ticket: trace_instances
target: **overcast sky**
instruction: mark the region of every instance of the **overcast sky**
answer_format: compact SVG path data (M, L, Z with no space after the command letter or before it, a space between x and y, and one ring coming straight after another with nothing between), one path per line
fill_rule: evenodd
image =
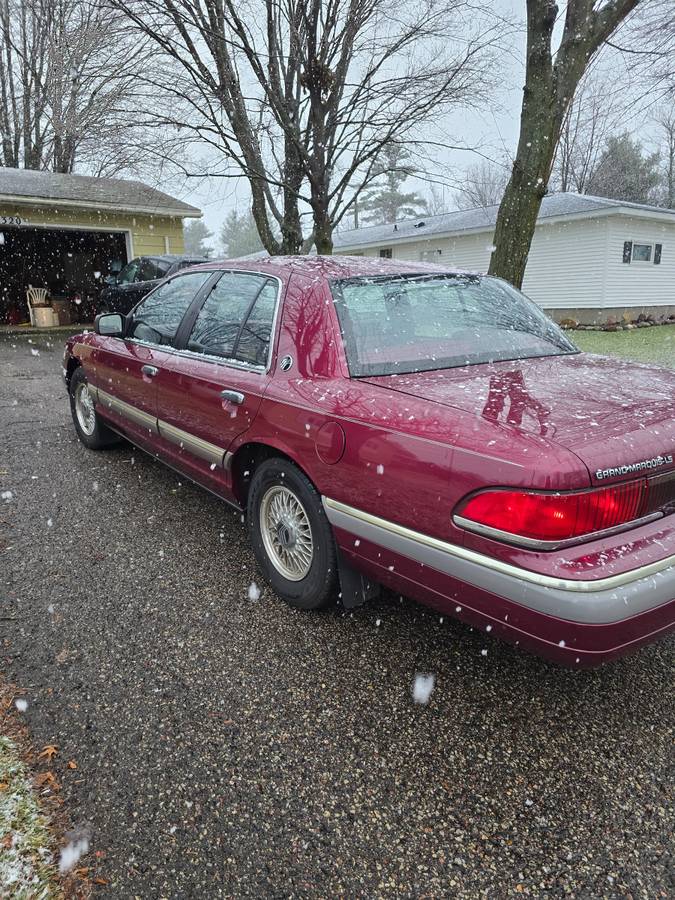
M453 192L452 183L460 181L464 170L484 157L495 160L502 158L505 151L513 153L517 141L524 74L525 40L525 0L492 0L491 7L499 14L512 20L516 26L510 49L500 57L499 88L495 91L490 103L478 110L461 110L443 122L444 130L454 145L473 149L462 150L449 147L440 160L443 166L446 198L451 204ZM227 213L234 208L243 213L248 210L250 196L246 179L205 178L199 181L177 177L171 181L164 181L161 188L202 209L207 227L217 235ZM605 50L600 65L619 68L625 65L616 53L613 60L609 55L613 51ZM428 194L429 185L415 180L414 188Z

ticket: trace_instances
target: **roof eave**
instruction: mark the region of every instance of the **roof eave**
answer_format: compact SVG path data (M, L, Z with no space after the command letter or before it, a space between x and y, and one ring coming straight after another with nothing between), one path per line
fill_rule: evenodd
M45 197L30 197L5 194L0 194L0 203L12 203L19 206L30 207L42 205L53 207L67 207L97 211L103 209L110 212L121 212L133 214L183 218L200 218L204 215L201 210L187 205L183 208L167 207L148 207L111 204L105 201L100 202L62 199Z
M648 210L625 206L606 207L596 208L590 210L543 217L537 221L537 226L552 225L567 221L576 221L618 215L649 219L669 223L675 225L675 214L668 211L660 212L656 210ZM415 243L425 239L429 240L483 233L490 233L494 231L495 225L491 224L471 228L439 230L430 234L425 238L423 234L399 236L393 230L389 237L365 242L347 243L336 248L340 251L387 246L388 242L399 244L408 243Z

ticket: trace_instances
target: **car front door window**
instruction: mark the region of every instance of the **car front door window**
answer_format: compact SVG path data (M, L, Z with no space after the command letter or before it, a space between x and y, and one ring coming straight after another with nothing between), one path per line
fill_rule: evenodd
M195 272L176 277L157 288L134 310L126 336L137 341L158 345L171 345L184 316L199 290L211 276L212 272Z
M259 275L236 273L225 273L211 292L200 311L188 341L188 350L257 366L266 366L277 294L277 282Z

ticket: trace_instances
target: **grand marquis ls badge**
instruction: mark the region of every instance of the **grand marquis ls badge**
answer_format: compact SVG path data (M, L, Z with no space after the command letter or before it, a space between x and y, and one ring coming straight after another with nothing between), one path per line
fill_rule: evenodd
M635 463L623 465L618 467L596 470L595 475L598 480L614 477L635 472L658 468L665 465L671 464L673 460L672 454L665 454L653 458L640 461Z

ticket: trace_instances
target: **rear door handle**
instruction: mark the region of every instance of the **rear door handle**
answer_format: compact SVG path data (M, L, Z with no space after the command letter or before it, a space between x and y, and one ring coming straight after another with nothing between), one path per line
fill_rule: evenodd
M142 373L150 377L153 377L159 373L159 369L153 366L149 365L143 365L141 369Z
M245 395L241 392L230 390L223 390L221 393L221 397L225 400L237 405L241 405L245 399Z

